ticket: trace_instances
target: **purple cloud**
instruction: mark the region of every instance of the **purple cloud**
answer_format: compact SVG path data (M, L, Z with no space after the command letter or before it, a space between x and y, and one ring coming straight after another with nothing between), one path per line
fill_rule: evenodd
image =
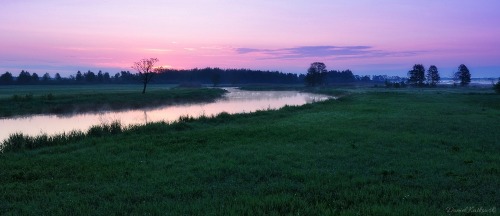
M261 59L293 59L313 57L328 57L340 59L355 58L383 57L392 56L413 56L424 51L417 51L395 52L376 50L369 46L301 46L299 47L286 48L278 49L267 49L245 48L238 48L234 50L239 54L246 54L255 53L268 56Z
M238 48L236 49L235 49L238 54L245 54L250 53L261 52L266 51L262 49L246 48Z

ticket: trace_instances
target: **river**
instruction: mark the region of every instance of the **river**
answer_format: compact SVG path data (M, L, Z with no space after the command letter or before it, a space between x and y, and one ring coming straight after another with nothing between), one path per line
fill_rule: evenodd
M198 117L203 115L207 116L216 115L220 113L225 112L232 114L237 113L253 112L258 110L277 109L287 105L303 105L303 104L326 100L333 97L328 96L294 91L246 91L233 88L226 88L228 91L223 98L219 99L214 102L204 103L172 105L150 108L120 111L108 111L89 113L85 113L70 115L36 115L20 117L0 119L0 141L6 139L10 134L17 133L34 136L42 134L52 135L74 130L87 131L92 125L108 124L114 121L118 121L123 125L134 125L162 121L171 122L176 120L181 116L187 116Z

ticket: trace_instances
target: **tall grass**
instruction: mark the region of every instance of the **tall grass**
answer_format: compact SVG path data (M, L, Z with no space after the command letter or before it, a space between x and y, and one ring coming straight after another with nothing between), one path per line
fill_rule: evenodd
M133 133L137 131L148 131L145 128L157 126L161 126L165 127L165 131L171 130L178 131L188 129L191 127L186 123L192 122L215 123L221 123L230 119L232 116L225 112L219 114L210 116L203 115L197 118L190 116L180 116L178 120L168 123L162 121L160 122L149 123L145 125L134 125L126 126L122 125L120 121L114 121L108 124L104 123L99 125L92 125L86 132L80 131L71 131L71 132L52 135L43 134L35 136L30 136L19 133L12 134L0 144L0 153L22 151L35 149L43 147L62 145L73 143L84 139L102 137L108 137L124 133Z
M86 138L107 136L116 135L122 133L125 129L119 121L115 121L109 124L95 125L89 128L86 132L78 131L72 131L67 133L63 133L54 135L49 135L45 134L34 136L30 136L19 133L12 134L5 140L4 140L0 146L0 152L11 152L35 149L38 148L51 146L62 145L73 143Z
M118 121L114 121L113 123L107 124L95 125L89 128L86 135L92 137L97 137L109 135L113 135L117 134L122 133L123 129L123 128L120 122Z
M59 145L63 145L69 143L76 142L85 138L87 134L80 131L70 131L72 132L54 135L50 136L46 134L35 136L31 136L25 135L21 133L16 133L11 135L5 140L4 140L0 146L0 152L12 152L24 150L29 150L44 147Z

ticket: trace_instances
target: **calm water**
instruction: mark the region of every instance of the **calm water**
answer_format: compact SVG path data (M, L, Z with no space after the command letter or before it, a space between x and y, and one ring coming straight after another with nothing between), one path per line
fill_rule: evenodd
M223 98L214 102L194 104L167 106L143 109L123 111L109 111L97 113L78 114L69 116L43 115L34 115L29 117L0 119L0 141L6 139L11 133L20 132L27 135L37 135L45 133L50 135L75 130L85 131L92 126L115 121L120 121L122 125L139 124L144 124L150 122L165 121L169 122L177 120L181 116L190 116L197 117L203 115L209 116L218 114L222 112L233 113L252 112L265 109L275 109L280 108L286 105L301 105L312 102L325 100L332 97L317 94L303 93L292 91L244 91L232 88L228 88L229 93Z

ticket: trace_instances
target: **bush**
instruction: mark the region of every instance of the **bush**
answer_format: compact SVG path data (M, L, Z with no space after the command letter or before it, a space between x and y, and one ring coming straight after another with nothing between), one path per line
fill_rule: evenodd
M16 94L14 95L13 95L11 99L14 101L18 101L22 98L18 95Z
M25 135L21 133L16 133L12 134L4 141L0 143L0 153L7 152L13 152L26 150L35 149L43 147L59 145L63 145L81 140L86 137L98 137L108 135L118 134L123 132L123 128L120 122L116 121L109 124L105 124L96 126L92 126L86 133L79 131L71 131L67 133L52 135L42 134L37 136L33 136Z
M394 82L386 81L385 84L386 88L405 88L406 86L405 82L404 81L398 82Z
M27 94L23 96L18 95L16 94L11 97L11 100L16 101L29 101L33 99L33 95L34 94L31 93Z
M500 94L500 80L495 84L494 83L493 88L496 92L496 93Z
M25 100L29 100L28 101L33 99L33 94L31 93L25 95Z
M50 100L54 100L55 96L54 98L54 95L51 93L45 95L44 96L43 94L42 99Z
M31 141L31 139L27 136L26 136L21 133L14 133L16 134L11 134L8 139L7 139L0 145L1 149L1 152L12 151L20 150L25 148L27 143Z

